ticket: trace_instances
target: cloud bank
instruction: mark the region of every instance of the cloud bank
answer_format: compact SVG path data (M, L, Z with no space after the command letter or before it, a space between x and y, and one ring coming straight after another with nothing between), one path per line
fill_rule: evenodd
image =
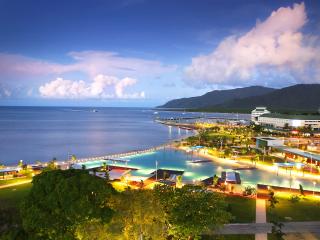
M302 28L308 22L304 3L300 4L294 4L293 7L282 7L272 13L265 21L256 23L256 26L242 36L230 36L224 39L217 47L214 51L207 55L198 56L193 58L190 66L186 67L185 72L186 81L194 86L219 84L224 85L250 85L254 84L263 85L278 85L281 78L281 84L302 82L303 83L320 82L320 49L317 36L303 35Z
M174 71L177 67L172 65L171 66L163 65L161 62L153 60L148 60L139 58L123 57L117 53L104 51L75 51L67 53L72 61L71 63L62 64L28 57L20 55L0 53L0 71L2 75L7 75L12 77L29 76L37 77L36 76L54 75L73 72L80 72L92 77L92 78L99 74L103 74L121 76L130 75L136 77L150 75L155 76L164 73Z
M127 93L127 89L138 83L137 79L141 77L147 77L154 78L162 74L174 71L177 67L172 65L168 66L158 61L139 58L125 57L113 52L101 51L74 51L67 53L71 60L69 63L59 63L12 54L0 54L0 64L1 80L6 82L10 85L14 84L18 82L25 85L31 84L37 88L41 97L52 98L116 98L120 99L137 98L145 98L145 91ZM70 79L70 77L83 80L65 80L65 78ZM34 92L27 91L26 95L31 96ZM49 82L44 82L49 79L56 79ZM7 96L8 94L4 93L0 96Z
M125 77L127 78L119 79L117 77L102 75L101 74L96 76L92 82L88 83L82 80L78 81L66 80L62 78L58 78L39 87L39 91L42 97L51 98L75 99L92 98L109 98L128 99L132 99L145 98L145 93L143 92L126 93L125 89L136 84L138 80L131 78Z

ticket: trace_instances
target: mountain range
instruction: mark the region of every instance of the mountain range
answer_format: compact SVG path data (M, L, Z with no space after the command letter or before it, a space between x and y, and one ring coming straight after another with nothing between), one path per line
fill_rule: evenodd
M264 106L273 111L284 112L316 112L320 106L320 84L299 84L278 89L259 86L255 86L225 90L215 90L207 93L201 96L172 100L157 108L177 109L202 110L225 112L231 112L235 111L242 112L249 112L257 106Z

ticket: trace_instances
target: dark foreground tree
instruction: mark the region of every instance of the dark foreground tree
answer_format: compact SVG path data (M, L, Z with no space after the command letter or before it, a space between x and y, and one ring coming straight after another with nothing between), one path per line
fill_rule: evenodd
M169 234L174 239L199 239L200 235L206 232L211 232L230 220L231 216L226 210L227 206L223 196L213 192L209 192L200 187L186 185L180 189L167 186L157 186L155 189L155 193L162 205L166 215L167 223Z
M31 239L84 239L79 236L82 228L93 222L102 226L111 220L114 211L110 209L111 196L116 193L112 186L102 179L90 175L85 171L72 169L67 171L58 170L48 171L34 177L32 187L30 193L23 202L21 206L21 212L23 227L30 236Z
M115 214L109 226L109 232L115 233L114 236L110 236L109 239L114 239L121 240L119 239L132 240L163 240L167 239L168 233L165 223L165 216L163 208L160 202L156 197L153 190L132 190L128 189L118 195L117 200L114 206ZM117 235L120 231L121 235Z

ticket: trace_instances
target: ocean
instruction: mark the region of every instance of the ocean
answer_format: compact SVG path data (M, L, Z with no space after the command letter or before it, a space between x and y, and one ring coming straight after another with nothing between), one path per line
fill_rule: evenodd
M95 108L55 107L0 107L0 163L7 165L16 165L20 159L27 163L33 163L37 161L45 162L55 158L58 160L65 160L73 154L79 158L103 155L144 149L159 145L180 138L193 134L192 131L181 130L162 125L154 121L155 117L187 117L204 116L200 113L188 113L168 111L162 111L143 108L99 108ZM206 116L218 116L239 117L234 114L211 113ZM248 118L248 115L238 115L242 118Z

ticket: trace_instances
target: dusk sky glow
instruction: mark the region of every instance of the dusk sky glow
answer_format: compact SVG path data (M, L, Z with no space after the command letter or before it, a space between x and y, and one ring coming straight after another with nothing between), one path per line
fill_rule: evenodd
M38 0L21 1L15 0L0 0L0 105L45 105L56 106L60 105L81 106L156 106L174 98L196 96L211 90L256 85L272 87L282 87L300 83L320 83L320 2L315 0L305 1L267 1L177 0L173 1L137 0L123 0L115 1L101 0L85 1L81 0L60 1Z

